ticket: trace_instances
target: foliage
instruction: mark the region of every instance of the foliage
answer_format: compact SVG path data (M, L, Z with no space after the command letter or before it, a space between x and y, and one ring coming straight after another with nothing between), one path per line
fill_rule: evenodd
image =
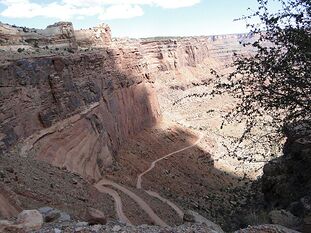
M244 46L249 46L252 52L248 54L235 54L232 66L234 68L231 73L224 75L220 75L212 69L212 73L217 76L216 93L221 93L226 92L240 100L239 104L226 118L232 120L241 119L247 119L249 130L253 126L256 119L263 119L267 114L271 116L271 123L280 130L287 125L292 125L311 120L311 39L311 0L277 0L281 7L279 11L275 12L269 12L269 6L273 0L257 0L259 4L258 10L254 14L242 18L247 21L259 18L260 24L248 24L251 30L250 34L251 38Z

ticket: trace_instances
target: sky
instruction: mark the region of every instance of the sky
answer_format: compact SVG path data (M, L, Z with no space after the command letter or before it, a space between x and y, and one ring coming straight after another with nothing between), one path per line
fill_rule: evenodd
M239 33L247 32L244 21L233 21L243 15L247 15L257 9L257 0L41 0L0 0L0 22L35 28L45 28L47 26L59 21L71 21L76 29L93 27L101 23L107 23L111 28L113 37L131 37L136 38L162 36L189 36L212 35Z

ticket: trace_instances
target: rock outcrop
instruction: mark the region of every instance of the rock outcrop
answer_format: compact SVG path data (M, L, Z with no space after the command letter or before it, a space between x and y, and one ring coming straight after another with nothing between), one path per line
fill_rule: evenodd
M6 24L0 23L0 45L1 49L8 50L13 50L17 48L27 48L32 47L36 48L41 47L45 47L47 46L61 48L77 49L76 37L75 37L72 23L66 22L60 22L49 26L45 29L33 29L22 27L13 26Z
M189 210L185 213L184 218L184 220L187 222L192 222L204 224L208 226L208 227L216 232L220 233L224 233L220 226L209 220L197 213L193 211Z
M298 220L300 219L289 212L284 210L274 210L269 213L269 217L272 223L275 224L281 225L287 227L291 229L299 229L299 225L302 223Z
M105 47L111 43L111 32L110 27L106 24L101 24L97 26L89 29L83 29L77 30L74 32L76 39L77 43L80 48Z

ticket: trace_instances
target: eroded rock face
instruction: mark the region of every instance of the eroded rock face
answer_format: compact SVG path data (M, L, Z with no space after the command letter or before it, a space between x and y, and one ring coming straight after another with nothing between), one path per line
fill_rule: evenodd
M59 22L49 26L45 29L33 29L22 27L13 26L6 24L0 23L0 47L3 49L13 49L18 45L21 49L23 46L28 47L50 46L55 47L65 47L73 49L77 49L77 45L73 27L72 23L68 22Z
M81 48L100 47L104 47L110 44L111 42L111 32L110 27L106 24L101 24L97 26L89 29L85 29L77 30L75 31L75 35L77 42L78 46Z
M143 128L152 126L160 116L156 96L150 81L145 78L146 74L142 68L132 72L131 67L139 67L140 60L135 57L118 56L116 52L107 49L97 53L90 53L77 56L37 58L19 60L0 66L1 78L0 82L1 88L1 141L0 148L2 152L11 148L23 139L23 141L20 154L25 155L36 145L37 151L35 155L40 159L48 161L57 166L63 166L73 171L95 178L100 177L100 169L111 165L113 156L122 142L129 136L138 132ZM81 163L85 164L82 172ZM128 69L121 67L125 65Z
M0 152L9 151L18 144L18 153L26 155L35 148L34 156L41 160L47 161L54 165L64 167L91 179L97 179L102 175L103 169L112 165L113 159L119 147L127 138L145 128L154 125L160 116L157 100L150 76L148 66L142 58L142 54L131 47L120 48L114 47L105 47L96 52L89 52L81 54L54 55L45 57L35 57L8 61L2 64L0 68L1 107L0 124ZM93 31L99 32L100 40L107 32L110 39L109 28L104 26ZM56 24L48 28L60 27L64 24Z
M202 64L208 59L208 62L213 62L212 60L216 58L220 61L222 66L228 65L232 60L233 51L240 51L249 52L249 49L243 49L242 43L251 40L253 37L245 34L234 34L236 35L212 36L190 37L163 39L115 39L113 44L123 47L135 46L143 55L144 58L147 62L151 72L164 72L168 71L181 72L184 67L194 68Z

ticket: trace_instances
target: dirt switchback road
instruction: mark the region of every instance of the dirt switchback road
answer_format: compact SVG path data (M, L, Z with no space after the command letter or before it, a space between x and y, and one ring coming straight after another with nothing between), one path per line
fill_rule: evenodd
M114 190L110 188L106 187L107 186L113 187L113 188L121 191L128 196L137 203L140 208L145 211L155 224L163 227L167 227L169 225L161 219L143 199L125 187L105 178L104 178L94 185L100 192L106 193L113 197L115 201L115 206L116 210L119 220L130 225L131 223L124 213L122 207L122 202L120 197L118 193ZM142 177L153 169L158 162L180 152L184 151L193 147L197 145L202 139L204 135L202 133L197 141L191 145L175 151L164 156L152 162L149 168L140 174L138 175L136 187L138 189L142 189ZM173 209L174 209L180 218L183 218L184 213L177 205L170 201L162 197L156 192L149 190L144 190L147 194L160 200L168 205Z
M195 146L201 141L204 136L205 135L201 134L198 139L195 143L189 146L185 147L181 149L168 154L152 162L149 168L140 174L138 175L136 187L138 189L142 189L142 177L146 174L148 173L155 167L156 163L160 161L178 153L186 150L191 148ZM158 199L167 204L172 208L174 209L181 219L182 219L184 214L183 212L177 205L170 201L166 199L161 196L156 192L149 190L143 190L145 191L151 196L158 198Z

